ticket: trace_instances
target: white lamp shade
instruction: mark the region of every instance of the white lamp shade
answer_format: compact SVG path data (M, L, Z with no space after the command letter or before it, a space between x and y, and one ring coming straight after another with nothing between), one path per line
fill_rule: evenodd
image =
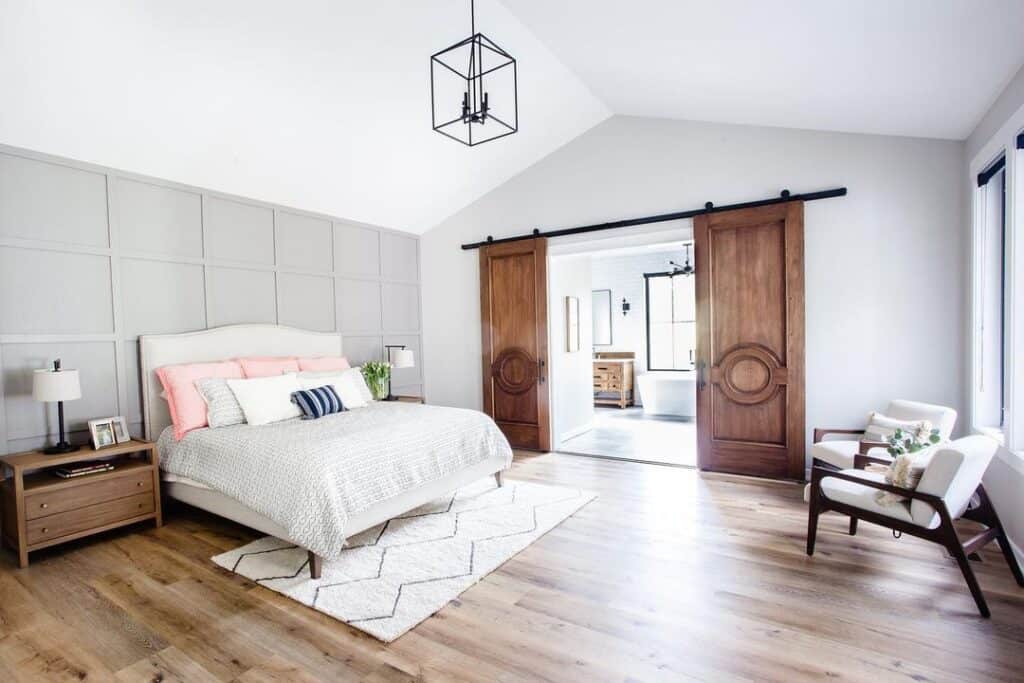
M396 368L410 368L415 366L413 350L407 349L399 349L395 351L393 366Z
M35 370L33 377L33 397L36 401L51 402L75 400L81 398L81 391L79 379L79 374L77 370Z

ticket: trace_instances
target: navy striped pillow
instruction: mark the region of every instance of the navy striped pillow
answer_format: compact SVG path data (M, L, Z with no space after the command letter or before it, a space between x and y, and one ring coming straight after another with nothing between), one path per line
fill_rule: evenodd
M296 391L291 394L291 400L298 406L302 413L302 419L317 419L329 414L339 413L347 410L338 396L333 386L326 385L312 389Z

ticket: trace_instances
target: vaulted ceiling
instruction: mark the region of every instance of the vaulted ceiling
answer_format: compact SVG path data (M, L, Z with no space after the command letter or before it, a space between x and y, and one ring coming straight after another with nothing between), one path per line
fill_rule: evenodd
M468 0L177 0L166 2L112 0L66 1L6 0L0 4L0 142L412 232L425 231L611 115L621 114L963 139L1024 60L1024 4L1018 0L910 0L882 2L716 0L477 0L477 27L519 59L520 133L470 150L431 131L428 55L469 34Z
M723 0L559 0L504 0L507 7L562 60L617 114L866 133L958 139L966 138L1024 61L1024 3L1019 0Z
M0 142L305 209L414 232L429 228L610 115L607 108L497 0L477 1L477 27L519 59L519 134L470 149L431 131L429 55L470 35L469 0L171 0L102 0L76 1L3 0L0 13Z

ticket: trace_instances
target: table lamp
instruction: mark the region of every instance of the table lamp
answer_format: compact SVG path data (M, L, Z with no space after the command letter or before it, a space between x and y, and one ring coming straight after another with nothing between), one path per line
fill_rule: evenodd
M386 345L388 360L393 369L415 367L413 350L407 349L405 345ZM389 374L388 395L384 400L393 401L398 399L392 394L391 387L391 374ZM393 354L391 349L398 349Z
M78 370L61 370L61 362L58 358L54 363L53 369L35 370L33 377L33 399L42 402L58 402L59 440L56 445L46 448L43 452L47 454L60 454L72 452L78 450L79 446L68 443L65 434L64 411L63 405L64 401L75 400L81 398L81 393Z

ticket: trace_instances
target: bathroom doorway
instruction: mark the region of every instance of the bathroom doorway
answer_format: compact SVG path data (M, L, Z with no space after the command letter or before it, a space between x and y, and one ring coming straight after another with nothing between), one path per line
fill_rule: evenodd
M552 254L549 263L549 313L553 447L560 452L688 467L697 466L695 337L696 333L692 246L688 229L676 231L670 239L639 245L595 245Z

